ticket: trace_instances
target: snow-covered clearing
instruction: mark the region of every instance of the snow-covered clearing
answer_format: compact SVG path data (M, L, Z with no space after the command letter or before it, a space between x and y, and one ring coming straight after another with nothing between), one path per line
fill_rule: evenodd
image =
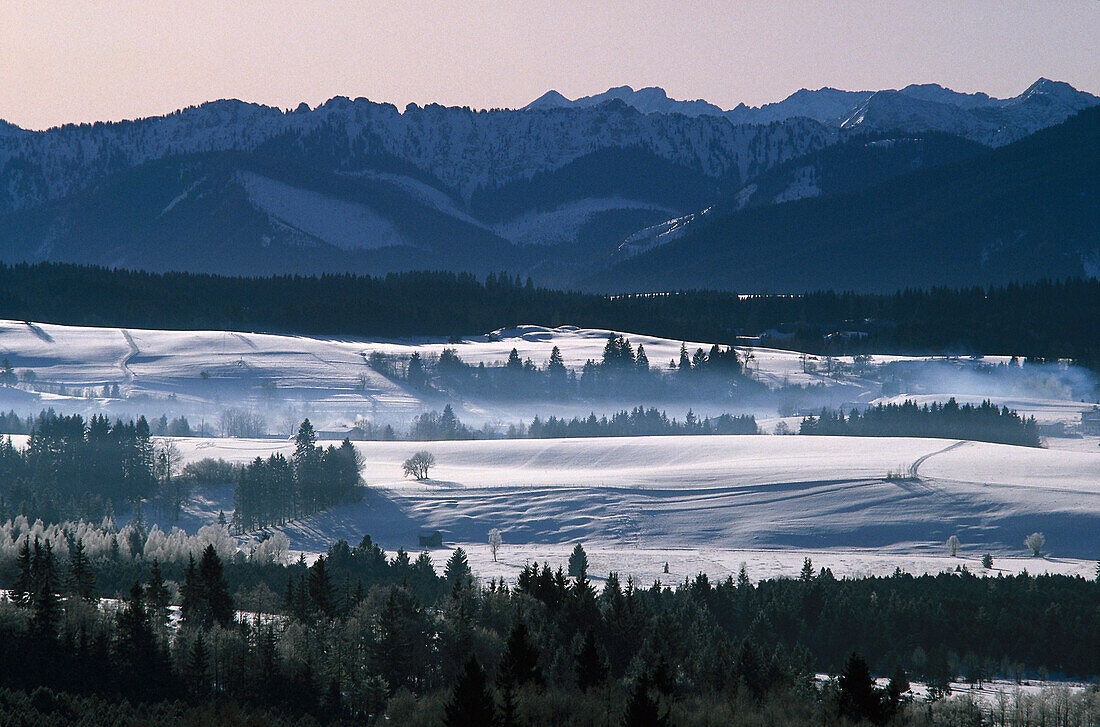
M493 526L503 530L508 562L560 557L560 550L582 540L605 570L630 571L647 580L662 574L665 559L676 581L704 568L717 577L735 571L743 559L762 575L797 570L805 553L843 573L892 572L904 555L913 571L951 570L959 563L944 558L943 540L957 534L970 563L988 549L1000 568L1086 573L1100 553L1100 449L1097 438L1051 439L1046 449L1032 449L945 440L744 436L357 444L366 462L362 475L369 488L363 502L316 515L286 528L293 549L316 554L338 537L357 542L367 532L386 547L416 549L417 535L439 529L448 545L466 544L487 575L497 573L481 546ZM321 430L362 419L405 426L414 415L452 403L461 419L471 423L509 423L552 414L573 416L650 402L493 402L426 395L380 375L366 363L373 352L429 357L451 347L468 363L500 364L512 349L542 366L556 345L573 370L600 358L610 330L524 326L451 341L436 339L369 340L215 331L174 331L79 327L4 321L0 323L0 356L38 376L35 386L0 387L0 408L35 414L41 408L119 416L186 414L193 425L216 423L227 406L245 406L263 414L270 432L289 435L305 415ZM754 377L772 387L814 384L834 402L979 400L989 397L1047 422L1074 424L1088 404L1079 394L1093 384L1084 372L1057 364L1022 374L1003 357L976 359L876 356L867 361L815 358L792 351L755 347L739 349ZM292 447L286 439L181 439L187 460L210 456L242 462ZM185 520L190 531L233 509L230 489L196 493ZM634 346L644 345L653 366L664 366L679 355L681 341L626 333ZM400 463L421 447L433 452L438 463L425 483L403 479ZM725 412L730 404L655 402L674 416ZM1044 531L1051 559L1023 560L1023 536ZM775 405L754 412L766 433L783 422L796 431L800 416L776 417ZM121 398L101 398L104 384L119 384ZM887 376L905 394L882 396ZM916 466L918 479L887 479L887 473L908 473ZM688 350L710 347L705 342L687 342Z
M584 542L597 575L616 570L642 581L678 581L704 571L716 579L733 573L746 561L754 578L796 574L805 556L839 574L889 574L898 566L911 572L938 572L962 566L979 573L982 553L994 554L995 570L1092 574L1100 549L1100 451L1078 453L936 439L736 436L688 436L584 439L358 443L368 493L361 502L337 507L285 526L293 550L317 554L339 537L356 543L366 533L389 549L417 549L417 536L439 530L448 546L463 545L482 577L511 577L528 560L564 562L573 543ZM216 456L239 462L276 452L291 453L291 441L182 438L179 443L186 460ZM429 449L437 459L429 481L403 479L401 462L418 449ZM233 507L228 488L191 512L196 523ZM1029 558L1022 539L1037 529L1048 537L1044 558ZM493 526L502 529L505 544L498 563L492 563L485 538ZM959 558L949 558L943 543L953 533L963 542ZM918 479L887 480L887 472L909 472L916 466Z
M349 425L360 419L406 427L414 415L451 403L462 420L475 425L505 425L541 416L586 416L591 410L601 415L641 404L655 404L681 419L690 406L699 415L719 414L733 409L755 414L772 432L783 394L743 402L673 401L645 402L625 394L622 400L499 402L424 393L382 376L367 364L371 353L430 357L452 347L467 364L501 364L514 347L521 357L543 367L557 345L567 366L577 371L589 360L600 360L610 330L524 326L453 340L441 338L359 339L217 331L180 331L79 327L0 320L0 353L17 371L32 370L38 382L0 389L0 407L27 414L49 405L61 411L116 416L187 416L193 423L216 422L226 407L247 407L263 416L269 432L287 434L306 415L321 429ZM880 355L857 363L851 356L829 359L765 347L740 347L739 351L753 377L775 391L790 386L815 386L801 401L798 413L827 404L849 408L889 400L944 401L952 395L964 402L993 398L1043 422L1063 422L1072 427L1095 394L1096 384L1086 372L1057 364L1027 375L1009 367L990 368L1008 358L956 359ZM634 346L644 345L652 367L663 367L678 357L682 341L624 333ZM888 378L904 392L883 398L884 378ZM104 385L119 385L121 398L102 398ZM689 351L711 348L708 342L685 342ZM797 428L798 418L788 418L788 425Z

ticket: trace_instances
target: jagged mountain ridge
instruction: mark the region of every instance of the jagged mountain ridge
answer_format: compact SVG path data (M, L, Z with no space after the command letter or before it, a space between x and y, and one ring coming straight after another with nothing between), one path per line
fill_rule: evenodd
M1100 102L1096 96L1076 90L1068 84L1040 78L1016 97L999 100L984 93L960 93L933 83L909 85L899 90L849 91L825 87L817 90L801 89L781 101L752 108L742 103L729 111L704 101L677 101L658 88L633 89L628 86L615 87L603 93L571 100L552 90L529 105L525 109L576 108L590 106L612 99L619 100L646 113L679 113L691 116L708 115L723 116L735 124L766 124L783 122L796 117L809 118L831 127L905 131L939 131L951 133L991 146L1004 145L1052 124L1059 123L1078 111Z
M665 243L645 249L590 278L589 287L611 290L665 290L689 287L710 287L751 292L796 292L826 288L886 292L908 287L994 285L1017 281L1100 276L1100 107L1084 110L1067 121L1000 148L965 154L961 160L908 172L850 192L710 214L704 220L685 225Z
M499 269L540 275L543 282L566 284L618 258L617 248L641 230L665 227L683 233L708 209L739 193L749 207L839 191L817 181L830 175L829 161L797 161L863 136L886 142L932 131L996 145L1023 130L1048 126L1096 98L1065 85L1041 80L1018 98L1001 100L924 85L893 92L799 92L768 112L798 114L766 124L738 123L709 103L672 101L662 90L621 87L573 103L552 91L524 110L473 111L467 108L410 105L402 112L392 105L337 97L314 109L303 104L291 111L237 101L212 102L159 117L124 122L70 125L36 133L0 123L0 260L64 260L131 267L237 272L371 272L440 267L477 272ZM886 160L867 174L872 180L945 159L920 154ZM859 101L847 116L823 123L810 117Z

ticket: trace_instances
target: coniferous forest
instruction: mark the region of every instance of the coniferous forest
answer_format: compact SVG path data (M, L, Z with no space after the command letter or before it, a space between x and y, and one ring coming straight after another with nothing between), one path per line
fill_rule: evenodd
M958 439L1037 447L1041 445L1037 425L1033 417L1025 419L1007 407L999 407L987 401L977 406L969 404L959 405L953 397L946 402L920 406L910 400L899 404L880 404L863 410L853 409L847 414L823 408L820 414L803 419L800 426L800 434L819 435L924 437Z
M588 572L584 549L578 545L567 573L530 563L512 587L499 582L479 585L461 549L453 550L439 575L429 555L387 554L367 537L355 548L340 540L311 565L224 561L211 544L183 562L88 560L79 549L60 559L48 542L25 541L14 567L3 572L12 601L0 604L0 651L20 668L0 670L0 714L21 724L59 723L81 711L83 724L118 724L156 718L162 724L646 725L785 724L1010 724L1026 711L1030 724L1089 725L1100 715L1096 691L1014 698L997 722L996 708L950 699L950 682L1054 675L1088 679L1100 673L1100 582L1065 576L976 576L968 572L838 579L806 560L799 578L753 582L748 572L713 583L704 574L683 583L639 585L610 573L598 583ZM930 704L911 704L910 679L928 684ZM95 608L95 597L122 593L118 606ZM870 674L893 674L887 686L876 686ZM838 673L840 679L819 683L814 673Z
M670 338L733 344L739 336L753 336L772 330L784 335L769 340L769 345L814 353L1016 354L1034 359L1070 358L1091 369L1100 366L1100 346L1094 323L1100 316L1100 281L1093 279L1037 282L982 288L904 290L891 294L862 294L822 290L795 296L740 296L728 292L696 291L612 296L553 290L502 273L480 280L471 275L442 272L409 272L375 278L351 275L235 277L182 273L153 273L49 263L0 265L0 318L62 324L154 328L234 330L375 337L475 335L520 324L604 328ZM860 331L856 337L829 335L844 331Z

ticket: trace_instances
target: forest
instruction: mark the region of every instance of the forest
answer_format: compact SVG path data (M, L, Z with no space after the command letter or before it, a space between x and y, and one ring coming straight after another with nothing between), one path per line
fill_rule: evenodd
M1053 676L1089 679L1100 673L1100 583L1079 577L951 573L838 579L806 560L799 577L754 581L746 571L713 583L704 574L680 583L641 585L612 573L599 580L589 574L583 546L576 546L569 571L528 563L514 585L478 582L461 549L452 551L440 576L427 552L414 559L401 550L391 556L366 537L357 547L340 540L312 564L249 563L220 557L212 544L176 563L84 557L78 548L62 560L46 542L23 540L16 563L2 572L13 599L0 605L0 651L20 668L0 670L0 716L62 719L79 707L97 716L89 725L162 714L168 725L199 718L233 724L575 725L857 724L997 724L994 707L950 699L950 681ZM1087 725L1100 716L1100 693L1093 691L1015 699L1003 708L1049 725ZM912 702L909 679L926 682L931 703ZM271 593L263 613L244 613L259 590ZM119 605L99 610L94 599L123 592ZM887 686L876 686L871 675L891 676ZM812 675L822 672L840 676L822 683Z
M150 328L236 330L279 333L384 337L477 335L521 324L602 328L670 338L734 345L740 337L767 334L766 345L819 354L893 353L1018 355L1034 359L1070 359L1096 370L1100 365L1100 341L1095 334L1095 322L1100 316L1100 279L1045 281L994 287L909 289L890 294L863 294L820 290L792 296L741 296L725 292L692 290L655 294L609 296L548 289L506 274L492 274L481 280L467 274L420 272L373 277L352 275L237 277L179 273L153 273L51 263L0 265L0 318L63 324Z
M800 425L800 434L816 435L925 437L959 439L1036 447L1041 446L1038 429L1034 416L1026 419L1007 407L999 407L987 400L979 405L965 404L961 405L952 397L945 404L935 402L921 406L909 400L899 404L881 404L861 410L853 408L848 414L824 408L819 415L804 418Z
M624 335L611 333L608 338L599 361L588 359L579 372L566 367L559 346L554 346L544 366L520 357L517 349L513 348L506 361L488 365L483 362L475 366L465 363L454 348L444 348L439 356L423 357L417 351L408 356L373 352L368 358L369 366L388 378L403 382L420 391L501 400L545 399L549 400L631 398L679 399L685 397L715 401L766 392L766 387L748 376L739 354L732 346L712 345L707 351L700 347L691 353L683 342L678 358L667 362L650 362L643 343L635 347Z
M59 415L49 409L35 418L4 417L13 428L28 426L30 435L26 448L18 449L9 437L0 437L0 517L13 518L20 515L55 522L67 519L97 520L119 512L140 512L142 501L174 520L192 487L198 484L236 484L234 527L242 532L300 517L359 496L361 459L349 440L323 448L316 444L316 435L308 418L302 422L295 438L295 452L289 460L278 453L266 460L259 458L241 468L222 461L203 460L182 465L182 457L175 443L165 438L153 439L145 417L125 423L117 419L113 424L103 415L95 415L86 422L81 415ZM185 418L169 422L164 416L157 427L170 432L172 425L186 426Z

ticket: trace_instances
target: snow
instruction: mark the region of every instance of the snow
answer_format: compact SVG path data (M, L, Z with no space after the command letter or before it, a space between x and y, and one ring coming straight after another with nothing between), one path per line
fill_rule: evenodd
M621 332L636 347L643 344L652 367L664 368L679 356L681 341L602 329L524 325L451 341L443 338L365 339L278 335L246 332L142 330L0 321L0 352L17 370L32 369L38 377L36 387L0 388L0 406L31 414L46 406L88 414L104 411L112 416L187 416L193 423L217 421L225 407L247 407L266 417L269 432L287 434L306 415L320 428L348 426L360 418L405 428L414 415L452 403L460 417L472 424L508 425L540 416L585 416L593 410L600 415L650 402L682 419L689 407L702 416L729 412L732 403L708 401L642 402L628 395L622 400L508 403L425 394L382 376L367 365L371 353L434 356L451 347L467 364L501 364L515 347L520 357L543 367L557 345L568 368L579 371L588 360L600 360L608 335ZM753 377L774 390L790 386L814 386L814 398L803 403L808 408L916 399L919 403L956 399L977 402L989 397L1045 422L1063 422L1072 427L1090 404L1082 399L1097 387L1094 378L1081 370L1054 364L1025 375L1019 368L1001 367L991 372L990 365L1007 363L1007 356L964 359L878 355L859 365L850 356L827 360L797 352L757 346L737 349ZM741 405L775 429L778 398L766 398ZM889 365L904 387L899 395L882 398L883 365ZM119 384L123 399L99 399L104 384ZM708 342L688 342L688 352L712 347Z
M531 245L549 245L578 242L584 229L596 215L607 212L626 210L646 211L662 214L673 214L675 210L652 203L616 197L602 198L587 198L567 203L551 211L530 211L510 220L494 225L493 229L497 234L518 244Z
M992 552L998 569L1089 574L1100 551L1100 449L1097 438L1053 439L1042 449L936 439L811 437L766 435L447 442L358 442L364 460L365 498L286 526L292 550L316 554L338 537L357 542L367 532L389 549L416 549L417 535L439 529L449 546L462 544L486 575L512 576L525 560L561 559L574 542L584 542L599 570L617 570L644 580L692 577L700 569L720 578L747 562L754 577L794 573L806 555L837 573L937 572L963 564L977 572L981 553ZM557 345L570 369L600 358L610 330L520 326L451 342L440 339L371 340L214 331L170 331L66 326L5 321L0 322L0 353L18 370L32 368L45 391L0 387L0 406L34 414L41 408L125 416L187 413L193 426L217 421L226 406L247 406L262 412L281 439L179 439L186 460L220 456L238 463L292 448L289 435L305 415L321 430L360 417L404 426L415 414L447 403L385 378L366 365L370 353L435 355L451 347L468 363L499 364L513 348L542 366ZM965 359L877 356L863 366L845 356L828 363L793 351L756 347L739 349L754 377L770 386L819 383L830 396L849 402L994 398L1047 421L1075 422L1087 406L1074 393L1095 384L1078 370L1056 364L1028 376L1005 364L1006 358ZM512 422L537 415L581 415L642 402L496 402L455 400L456 412L467 421ZM232 510L231 486L198 492L185 509L184 526L191 532ZM644 345L652 365L662 367L679 355L681 341L625 333L635 347ZM404 479L400 463L419 448L433 452L438 463L425 483ZM885 364L900 372L910 392L883 399L877 368ZM1033 530L1046 533L1048 555L1030 559L1022 539ZM505 534L501 563L491 566L485 538L493 526ZM775 408L757 413L763 430L771 433L781 421L796 431L799 416L775 417ZM943 542L954 533L963 542L962 560L947 558ZM689 404L705 413L707 402L671 402L662 406L681 418ZM99 389L118 383L124 398L100 399ZM886 479L889 472L908 474L905 480ZM90 389L97 393L88 399L72 395ZM689 350L710 345L688 341Z
M373 249L411 244L393 223L367 206L330 197L321 193L302 189L250 172L241 172L238 178L253 204L273 218L306 234L342 249Z
M485 565L487 532L495 526L503 531L502 564L486 567L485 575L509 575L525 561L566 557L570 544L581 541L606 567L649 580L667 559L676 580L706 570L713 578L735 572L742 560L753 564L754 578L794 573L805 555L840 574L887 573L900 566L912 572L938 572L962 565L979 572L982 553L993 553L997 569L1089 574L1100 551L1100 452L1077 453L932 439L738 436L671 437L449 442L357 442L364 461L363 475L369 490L362 501L311 516L284 528L293 550L320 553L337 537L356 543L366 533L388 548L416 549L417 535L439 530L448 544L466 547ZM216 456L239 462L280 451L290 455L292 441L183 439L178 442L186 460ZM431 450L437 462L427 482L402 478L401 462L419 448ZM1036 529L1047 534L1046 556L1029 558L1022 538ZM953 533L963 542L962 559L947 558L944 542ZM228 489L210 502L209 516L230 508ZM913 479L888 481L888 471L916 472Z

